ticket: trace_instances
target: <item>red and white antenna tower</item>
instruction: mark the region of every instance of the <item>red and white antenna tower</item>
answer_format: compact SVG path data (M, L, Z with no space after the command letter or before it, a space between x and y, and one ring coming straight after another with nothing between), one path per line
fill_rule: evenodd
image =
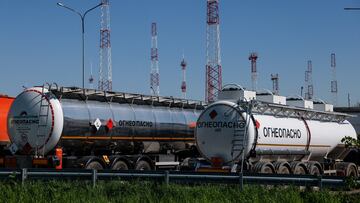
M151 26L151 63L150 82L150 90L152 95L156 95L157 97L160 93L159 86L159 70L158 55L157 36L157 25L156 23L152 23Z
M257 68L256 64L258 57L257 53L253 52L251 53L250 54L250 55L248 59L251 61L251 72L252 86L252 90L255 91L257 90Z
M110 19L109 0L102 0L101 13L101 18L100 39L100 63L98 87L100 90L104 90L111 91L112 89L112 70L111 53L110 32Z
M206 79L205 98L207 102L212 102L216 100L218 95L218 91L220 91L222 87L222 69L221 65L220 44L220 34L219 23L220 25L219 16L219 0L207 0L207 35L206 52L207 56L206 63Z
M336 66L335 53L332 53L331 56L331 66L332 78L331 85L332 101L334 106L338 105L337 104L337 96L338 90L337 86L336 73Z
M312 71L312 62L313 61L309 60L307 62L307 70L305 72L305 99L309 100L313 99L314 92L313 91Z
M278 95L279 95L279 78L278 74L271 74L271 78L273 85L273 94Z
M186 87L187 89L186 84L186 68L187 64L184 58L184 55L183 58L181 62L182 76L181 90L182 92L183 98L186 99Z

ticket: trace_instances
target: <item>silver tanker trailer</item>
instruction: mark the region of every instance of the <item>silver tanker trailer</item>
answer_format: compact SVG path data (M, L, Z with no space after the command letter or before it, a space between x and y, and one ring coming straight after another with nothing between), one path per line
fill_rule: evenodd
M213 169L239 171L244 170L257 173L302 174L333 174L349 176L358 176L358 168L354 160L348 162L344 161L350 151L341 141L345 136L356 138L356 133L352 125L345 118L351 116L347 114L332 112L332 106L324 103L320 104L300 98L288 98L271 94L257 94L251 91L247 91L238 86L228 86L219 93L219 100L206 107L198 119L195 134L196 143L200 154L210 162L212 166L201 165L198 170L208 171Z
M136 94L99 91L87 89L59 87L55 85L30 88L25 90L17 96L11 107L8 117L9 136L12 144L9 148L15 156L7 156L14 167L48 167L52 165L58 168L71 168L76 167L96 169L108 168L113 169L134 169L147 170L165 167L177 167L184 159L198 156L194 143L194 130L198 116L204 108L204 102L167 97L151 96Z

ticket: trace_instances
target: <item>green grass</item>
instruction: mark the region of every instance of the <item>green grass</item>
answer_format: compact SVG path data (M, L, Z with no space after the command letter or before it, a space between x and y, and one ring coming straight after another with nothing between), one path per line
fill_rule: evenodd
M340 193L332 193L328 191L315 192L311 191L300 191L298 187L289 188L277 187L268 188L261 186L246 186L242 192L237 185L199 185L195 186L171 184L167 186L162 184L150 182L99 181L94 189L90 182L82 181L74 181L70 182L56 181L45 182L35 181L28 181L23 185L19 182L8 181L6 182L0 182L0 202L59 202L63 203L68 202L157 202L239 202L249 202L254 203L259 202L278 202L282 203L293 202L322 202L326 203L339 202L360 202L360 194L348 195Z

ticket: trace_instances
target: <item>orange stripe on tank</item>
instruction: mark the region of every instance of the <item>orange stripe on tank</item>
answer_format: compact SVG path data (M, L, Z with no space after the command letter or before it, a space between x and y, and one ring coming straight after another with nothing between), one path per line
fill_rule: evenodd
M62 139L66 139L85 140L141 140L152 141L150 140L157 141L192 141L196 140L194 138L176 137L151 137L133 136L134 137L126 136L69 136L65 135L60 138Z

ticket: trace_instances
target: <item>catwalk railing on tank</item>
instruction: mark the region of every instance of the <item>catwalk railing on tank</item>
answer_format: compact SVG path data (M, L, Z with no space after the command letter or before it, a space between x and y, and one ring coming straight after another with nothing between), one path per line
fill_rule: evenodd
M76 99L85 100L91 100L104 101L124 103L139 104L145 104L157 106L164 106L186 108L199 109L203 109L208 104L203 101L186 99L164 96L156 96L140 94L109 91L105 91L99 90L74 87L59 87L55 84L56 85L48 85L48 90L52 93L58 98Z

